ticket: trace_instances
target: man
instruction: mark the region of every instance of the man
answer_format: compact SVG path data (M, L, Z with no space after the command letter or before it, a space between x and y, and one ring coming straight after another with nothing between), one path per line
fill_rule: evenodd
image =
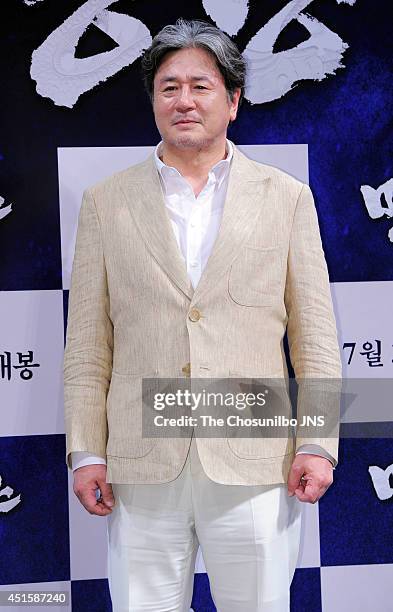
M288 377L282 341L287 327L291 358L297 379L341 377L341 367L327 271L310 188L279 170L247 159L226 136L228 124L235 120L244 90L246 64L236 46L223 32L205 22L178 20L174 26L166 26L154 39L143 59L144 78L162 140L148 160L117 174L85 191L80 213L70 293L67 337L64 363L67 463L74 468L74 491L89 513L108 517L110 586L114 612L151 610L184 612L190 608L196 551L200 543L216 608L224 612L289 611L289 588L295 570L300 538L301 501L315 503L332 483L332 472L337 462L337 438L219 438L149 438L142 436L142 377ZM298 400L298 418L309 411L301 393Z

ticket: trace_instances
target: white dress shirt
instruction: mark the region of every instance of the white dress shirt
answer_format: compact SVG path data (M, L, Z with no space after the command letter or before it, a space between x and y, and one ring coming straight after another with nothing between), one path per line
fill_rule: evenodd
M161 151L162 141L155 148L154 157L162 188L165 203L176 239L178 245L186 266L188 275L195 290L207 261L218 233L223 211L228 182L230 167L233 155L233 148L230 141L226 139L226 158L215 164L210 170L206 184L196 198L191 184L180 173L176 168L168 166L162 162L159 156ZM73 471L86 465L97 464L106 464L105 459L86 452L78 451L71 454ZM312 443L300 446L296 454L308 453L314 454L327 458L334 465L334 459L321 447Z

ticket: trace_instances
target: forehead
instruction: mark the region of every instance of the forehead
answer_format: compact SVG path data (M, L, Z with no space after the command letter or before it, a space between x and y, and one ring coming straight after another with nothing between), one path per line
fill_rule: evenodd
M164 57L155 75L155 80L167 79L168 77L181 78L203 76L216 80L218 79L223 80L221 73L216 64L214 57L206 50L199 48L185 49L170 51Z

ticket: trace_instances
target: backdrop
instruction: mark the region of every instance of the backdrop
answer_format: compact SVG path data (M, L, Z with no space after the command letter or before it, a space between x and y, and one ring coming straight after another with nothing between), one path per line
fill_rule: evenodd
M304 504L302 545L291 592L292 612L346 612L351 605L358 611L391 611L393 488L393 445L390 433L393 363L392 307L393 303L392 37L389 0L199 0L159 2L151 0L2 0L0 11L1 44L0 187L0 598L6 591L66 591L70 597L65 606L50 605L47 609L98 612L111 611L106 570L106 520L86 514L72 493L72 478L65 465L62 369L69 286L77 219L83 189L117 170L144 159L159 140L151 108L141 82L140 57L159 29L181 17L209 20L231 35L251 64L245 101L228 135L249 156L281 168L308 183L313 189L330 276L346 384L366 385L367 394L353 390L343 421L343 434L334 482L318 504ZM196 612L214 611L203 559L198 553L192 609ZM359 436L347 427L358 423Z

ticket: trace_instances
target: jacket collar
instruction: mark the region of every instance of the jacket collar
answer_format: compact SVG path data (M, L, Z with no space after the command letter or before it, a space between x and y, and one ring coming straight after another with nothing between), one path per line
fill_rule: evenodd
M269 190L271 186L271 173L269 166L253 161L246 156L231 142L233 149L233 157L229 173L228 186L220 228L210 256L195 291L188 276L185 264L178 247L171 225L169 216L165 205L163 192L153 153L143 162L129 168L120 174L120 185L127 202L131 214L148 249L164 271L178 288L195 304L207 292L216 286L218 280L228 269L242 245L251 233L258 217L267 206Z
M163 189L167 194L167 187L170 182L173 175L183 178L176 168L166 165L160 158L162 147L162 140L155 148L153 158L162 181ZM233 144L226 138L226 157L218 162L211 168L210 172L214 173L217 181L217 185L220 186L220 185L227 175L230 169L231 163L233 156Z

